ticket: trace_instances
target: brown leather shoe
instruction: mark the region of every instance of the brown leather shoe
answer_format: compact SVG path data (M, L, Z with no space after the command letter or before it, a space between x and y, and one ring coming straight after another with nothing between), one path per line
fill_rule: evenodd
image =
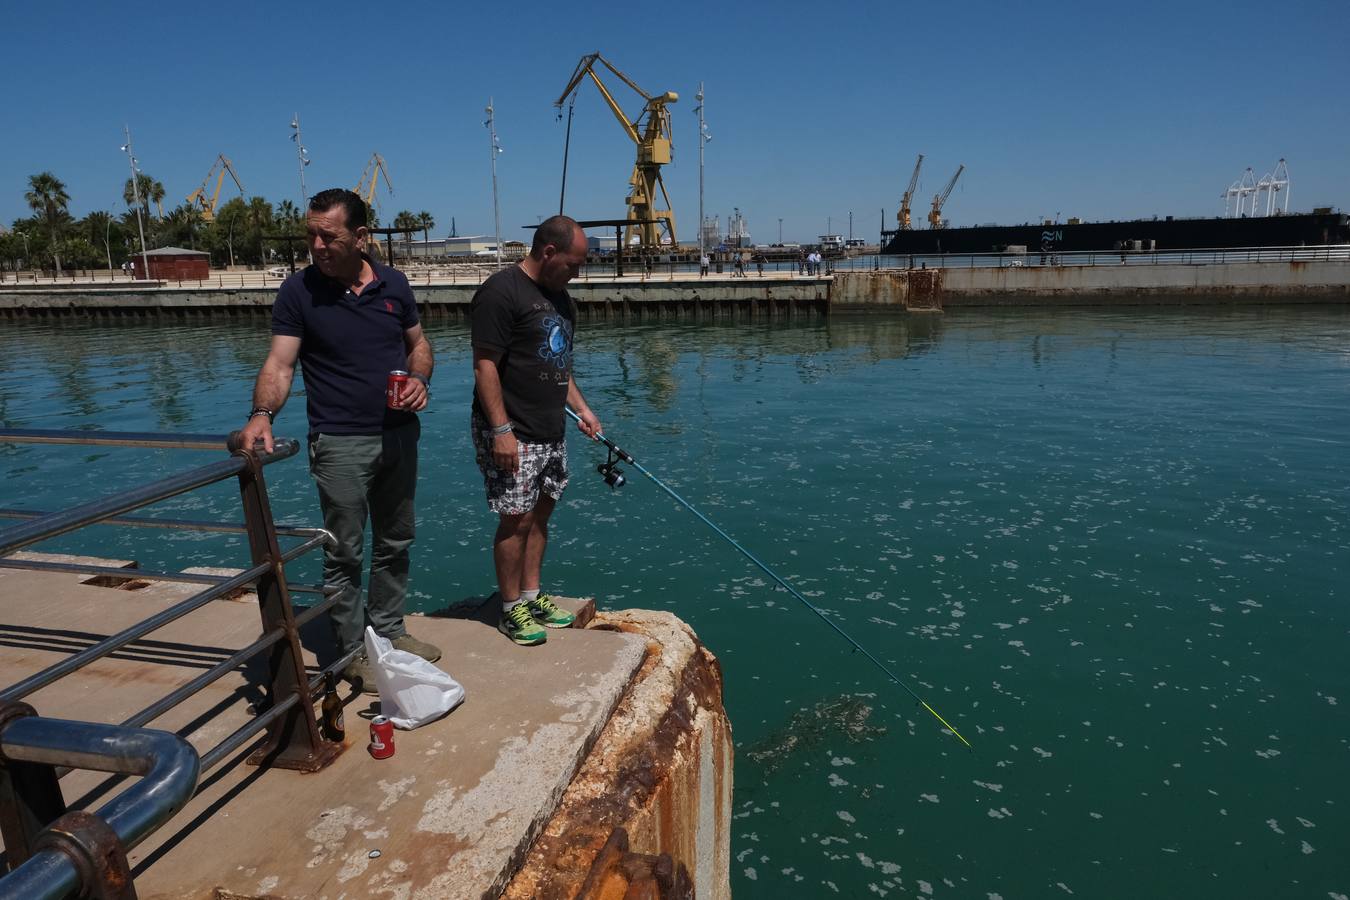
M431 644L417 639L406 633L402 636L393 639L391 643L394 648L412 653L430 662L435 662L441 658L442 652L439 648Z
M352 660L342 672L342 678L350 683L353 687L365 694L378 695L378 689L375 679L373 669L367 656L363 655Z

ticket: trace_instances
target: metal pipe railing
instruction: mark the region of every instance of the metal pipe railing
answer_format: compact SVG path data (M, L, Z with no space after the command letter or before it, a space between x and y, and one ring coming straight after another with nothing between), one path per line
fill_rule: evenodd
M49 538L58 536L144 506L238 475L248 467L248 460L241 455L232 457L167 477L158 481L69 509L49 514L0 531L0 557ZM276 441L273 453L260 455L259 460L263 465L295 455L299 449L298 441L284 439ZM25 440L24 433L0 429L0 442ZM39 442L54 443L49 433L44 433ZM222 449L225 441L218 439L215 449ZM162 446L147 441L137 446Z
M205 521L146 517L118 516L102 520L100 524L221 533L247 533L247 526L243 523L222 523ZM311 537L323 530L315 527L276 525L275 530L279 536L294 537ZM9 508L0 508L0 518L25 519L32 519L50 515L49 511L26 510Z
M12 569L90 575L119 579L217 585L229 581L229 576L181 572L167 572L128 567L105 566L89 563L54 562L42 560L12 560L0 559L0 569ZM307 529L310 533L319 532L307 541L285 552L282 558L284 562L289 562L322 545L331 538L329 533L321 529ZM304 590L302 586L292 586L291 590Z
M186 740L169 732L30 716L10 720L0 733L0 752L7 760L53 766L72 763L79 768L137 776L141 779L97 811L96 815L109 827L125 851L133 848L171 818L194 796L201 768L197 753ZM57 850L40 850L0 880L0 899L41 900L63 898L83 888L76 862Z
M226 449L228 436L205 434L172 434L136 432L79 431L40 429L0 429L0 442L103 446L116 446L167 449L185 449L218 451Z
M55 572L66 574L92 575L127 581L138 580L154 582L187 583L213 585L225 583L231 576L214 575L179 572L162 572L125 567L100 566L92 564L70 563L60 563L38 560L10 560L0 559L0 569ZM322 585L288 584L289 590L294 593L326 594L326 588ZM287 563L300 554L288 555Z
M6 555L40 541L61 535L98 522L104 519L238 475L248 464L242 457L231 457L139 487L0 530L0 555Z
M19 682L0 692L0 702L18 700L93 662L212 601L250 583L271 570L268 564L260 564L160 612L106 639L71 657Z
M209 770L227 755L240 747L252 737L289 711L303 700L308 701L308 695L292 694L266 712L242 726L201 757L202 770Z
M174 581L205 585L205 589L1 691L0 704L13 704L25 697L215 600L252 585L258 594L264 634L245 648L237 650L117 726L36 718L0 719L0 766L37 764L37 770L21 776L45 812L35 807L11 822L7 806L4 822L22 844L21 864L0 882L0 897L51 897L131 879L124 853L169 818L192 796L199 774L266 729L269 741L257 761L314 771L332 759L337 750L322 739L309 704L313 687L300 655L299 628L331 608L337 598L323 586L290 586L285 577L285 564L333 539L325 529L274 526L262 474L263 465L297 454L298 442L279 439L272 454L255 447L241 453L235 433L231 436L0 430L0 443L15 442L231 451L231 457L60 512L2 510L0 515L25 521L0 531L0 556L95 523L247 533L253 566L233 576L161 572L92 564L0 559L0 568L21 568L151 581ZM270 709L252 718L201 757L183 738L141 728L256 656L271 650ZM127 512L232 477L239 479L246 524L241 525L123 516ZM74 767L142 776L142 781L103 807L97 815L72 811L52 820L63 807L55 778ZM328 595L315 606L296 614L289 599L294 590ZM279 533L305 538L284 553L277 543ZM185 748L191 764L169 760ZM185 788L175 771L191 771ZM150 745L165 738L172 742L167 749Z
M278 628L266 634L248 646L238 651L200 675L121 723L124 727L141 727L156 719L185 699L219 679L286 636L285 629Z
M31 857L7 875L0 875L0 900L61 900L77 893L81 888L81 881L78 870L68 857L56 851L43 851Z

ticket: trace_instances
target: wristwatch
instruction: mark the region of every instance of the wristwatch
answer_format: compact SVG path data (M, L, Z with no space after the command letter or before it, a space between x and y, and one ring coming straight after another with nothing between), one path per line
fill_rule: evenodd
M509 421L499 426L493 426L491 430L494 436L501 436L513 432L513 424Z
M274 421L275 412L265 407L255 407L249 413L248 418L251 419L261 414L267 416L270 424Z

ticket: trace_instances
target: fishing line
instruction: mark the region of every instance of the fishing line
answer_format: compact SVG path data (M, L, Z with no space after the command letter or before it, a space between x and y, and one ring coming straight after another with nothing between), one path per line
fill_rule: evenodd
M626 482L616 463L621 461L633 467L648 478L682 506L713 530L831 628L857 651L861 653L896 684L906 691L910 696L971 750L972 746L962 735L908 685L870 652L829 618L823 611L808 600L722 529L671 488L635 460L632 456L602 434L597 433L596 438L608 449L607 461L598 465L597 469L611 489L623 486ZM565 407L566 414L580 424L580 418L572 409Z

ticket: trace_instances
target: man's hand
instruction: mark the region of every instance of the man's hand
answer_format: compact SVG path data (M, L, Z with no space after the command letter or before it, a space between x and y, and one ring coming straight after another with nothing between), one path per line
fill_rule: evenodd
M274 448L274 442L271 419L266 415L260 413L250 418L244 429L240 433L240 443L243 448L253 450L258 440L262 440L264 450L270 454Z
M397 408L413 412L419 412L427 406L429 399L429 392L427 387L421 379L410 376L403 385L396 403Z
M493 436L492 455L494 463L499 470L513 473L519 471L519 445L514 433L508 431L503 434Z
M601 423L589 407L583 407L578 413L578 428L592 440L596 440L598 434L602 433Z

